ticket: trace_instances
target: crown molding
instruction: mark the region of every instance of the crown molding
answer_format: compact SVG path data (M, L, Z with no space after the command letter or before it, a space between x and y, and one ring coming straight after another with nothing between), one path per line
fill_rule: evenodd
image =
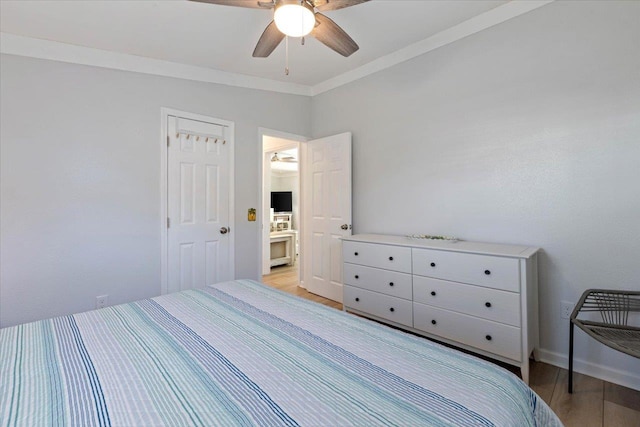
M513 0L452 27L442 31L430 37L370 62L356 69L352 70L313 86L311 96L317 95L391 67L481 31L546 5L555 0Z
M168 61L80 46L0 32L0 53L113 69L240 87L304 96L315 96L411 59L548 4L555 0L514 0L507 3L418 42L352 70L313 86L284 82Z
M298 95L311 96L311 86L284 82L190 65L127 54L22 36L0 32L0 53L37 58L84 65L170 77L254 89Z

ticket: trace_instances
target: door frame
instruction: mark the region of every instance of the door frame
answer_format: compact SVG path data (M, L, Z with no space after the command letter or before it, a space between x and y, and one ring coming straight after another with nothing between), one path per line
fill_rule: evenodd
M259 169L258 173L259 185L259 204L260 208L258 217L260 222L258 229L258 250L257 277L260 282L264 272L264 267L263 262L269 247L268 232L270 225L268 219L268 215L267 202L265 198L265 173L268 160L267 155L264 150L264 137L280 138L290 141L297 142L298 153L299 197L299 231L300 247L302 247L302 235L301 231L304 226L302 219L304 206L304 196L302 193L302 173L304 166L302 153L305 153L306 143L310 138L300 135L261 127L258 129ZM302 284L302 276L303 266L300 262L299 267L299 279ZM289 142L286 146L293 146Z
M160 223L161 251L160 255L161 261L161 294L166 294L168 289L168 230L167 226L168 210L168 136L167 131L169 116L175 116L193 120L222 125L229 129L229 135L226 141L229 151L229 228L231 232L229 236L229 262L228 267L232 277L235 278L235 214L234 205L235 194L234 190L235 184L235 176L234 172L235 126L234 122L200 114L183 111L165 107L161 107L160 170Z

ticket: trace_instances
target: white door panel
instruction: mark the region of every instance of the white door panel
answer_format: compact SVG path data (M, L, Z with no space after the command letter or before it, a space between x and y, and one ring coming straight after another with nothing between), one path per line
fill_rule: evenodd
M311 292L338 301L342 301L342 283L341 238L351 234L351 133L342 134L307 142L307 164L305 172L306 194L310 194L309 209L305 210L304 232L306 249L302 250L303 264L312 268L305 268L304 275L305 286Z
M226 126L169 116L167 133L169 138L168 157L168 216L170 220L167 237L168 257L168 292L197 288L232 278L229 262L230 240L229 233L221 234L220 229L229 226L229 200L230 144L226 144L228 130Z

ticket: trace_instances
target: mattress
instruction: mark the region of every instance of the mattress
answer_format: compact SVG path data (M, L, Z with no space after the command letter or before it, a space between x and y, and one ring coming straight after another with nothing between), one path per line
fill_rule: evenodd
M93 311L0 329L0 426L406 426L561 426L560 421L544 402L515 375L491 363L389 327L275 290L254 281L238 280Z

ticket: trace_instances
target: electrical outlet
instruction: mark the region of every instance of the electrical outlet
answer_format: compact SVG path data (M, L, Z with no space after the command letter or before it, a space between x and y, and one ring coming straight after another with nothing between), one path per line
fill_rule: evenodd
M102 295L96 297L96 309L98 309L106 307L108 303L108 295Z
M572 312L574 308L574 304L569 302L562 301L561 304L561 318L564 319L569 319Z

